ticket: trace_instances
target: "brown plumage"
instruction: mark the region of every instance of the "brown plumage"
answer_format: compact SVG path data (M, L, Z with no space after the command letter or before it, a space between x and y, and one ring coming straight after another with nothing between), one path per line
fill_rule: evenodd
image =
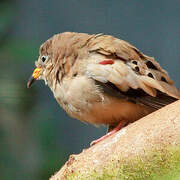
M34 79L43 79L51 89L57 101L69 115L82 121L94 124L102 124L109 125L111 131L114 127L116 128L104 137L106 137L112 134L127 124L133 122L146 115L180 98L180 92L178 91L169 77L167 72L156 62L154 58L145 55L136 48L125 41L121 40L109 35L105 35L101 34L93 35L82 33L65 32L54 36L41 45L39 59L35 63L37 67L33 74L33 75L28 84L29 87Z

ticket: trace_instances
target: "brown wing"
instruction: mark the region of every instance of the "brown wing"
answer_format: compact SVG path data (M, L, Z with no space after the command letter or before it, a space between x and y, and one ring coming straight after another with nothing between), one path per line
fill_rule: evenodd
M145 92L151 96L156 97L157 93L157 90L163 93L173 97L180 100L180 91L174 86L173 82L168 75L168 73L163 69L161 67L158 62L156 62L154 58L147 56L142 53L136 48L130 44L125 41L106 35L99 35L92 39L94 40L89 42L89 52L93 54L95 53L100 54L105 57L113 60L113 63L104 65L98 62L90 64L87 67L87 74L91 77L98 81L105 83L110 82L120 89L121 92L126 92L130 89L141 89Z

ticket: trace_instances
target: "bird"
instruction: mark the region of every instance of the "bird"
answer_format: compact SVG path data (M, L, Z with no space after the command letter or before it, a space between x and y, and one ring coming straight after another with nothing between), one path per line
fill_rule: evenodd
M141 51L131 44L125 41L110 35L100 34L93 34L70 32L65 32L56 34L43 43L40 47L38 60L34 62L36 67L28 81L27 85L28 89L36 80L44 80L46 85L48 85L58 103L70 116L83 122L95 125L106 125L108 129L107 133L103 136L96 140L92 141L91 145L95 145L128 125L149 114L179 99L180 99L180 91L175 87L174 83L170 78L168 74L153 57L145 55Z

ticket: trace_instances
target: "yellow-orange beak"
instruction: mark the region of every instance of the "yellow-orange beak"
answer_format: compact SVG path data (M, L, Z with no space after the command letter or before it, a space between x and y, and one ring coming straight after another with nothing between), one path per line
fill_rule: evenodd
M31 88L30 87L36 79L40 76L40 72L42 71L42 68L36 68L33 72L32 76L30 77L27 84L27 88Z

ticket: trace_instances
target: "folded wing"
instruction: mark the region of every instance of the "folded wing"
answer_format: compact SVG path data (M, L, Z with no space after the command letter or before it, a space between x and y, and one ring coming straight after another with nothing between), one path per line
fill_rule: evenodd
M111 83L118 88L120 92L125 93L131 89L138 90L143 90L148 96L146 97L157 97L153 98L154 104L156 98L160 105L161 103L166 106L166 100L168 102L168 96L174 99L180 99L180 91L175 87L173 82L170 78L167 72L151 57L146 56L133 46L125 41L106 35L102 35L97 37L94 41L93 39L93 45L90 41L89 45L90 49L90 54L97 54L101 54L105 59L90 63L87 67L87 75L92 78L102 83L106 83L110 82ZM112 63L107 63L101 62L107 59L107 61ZM146 101L150 101L150 98L146 98ZM161 102L163 97L165 101Z

